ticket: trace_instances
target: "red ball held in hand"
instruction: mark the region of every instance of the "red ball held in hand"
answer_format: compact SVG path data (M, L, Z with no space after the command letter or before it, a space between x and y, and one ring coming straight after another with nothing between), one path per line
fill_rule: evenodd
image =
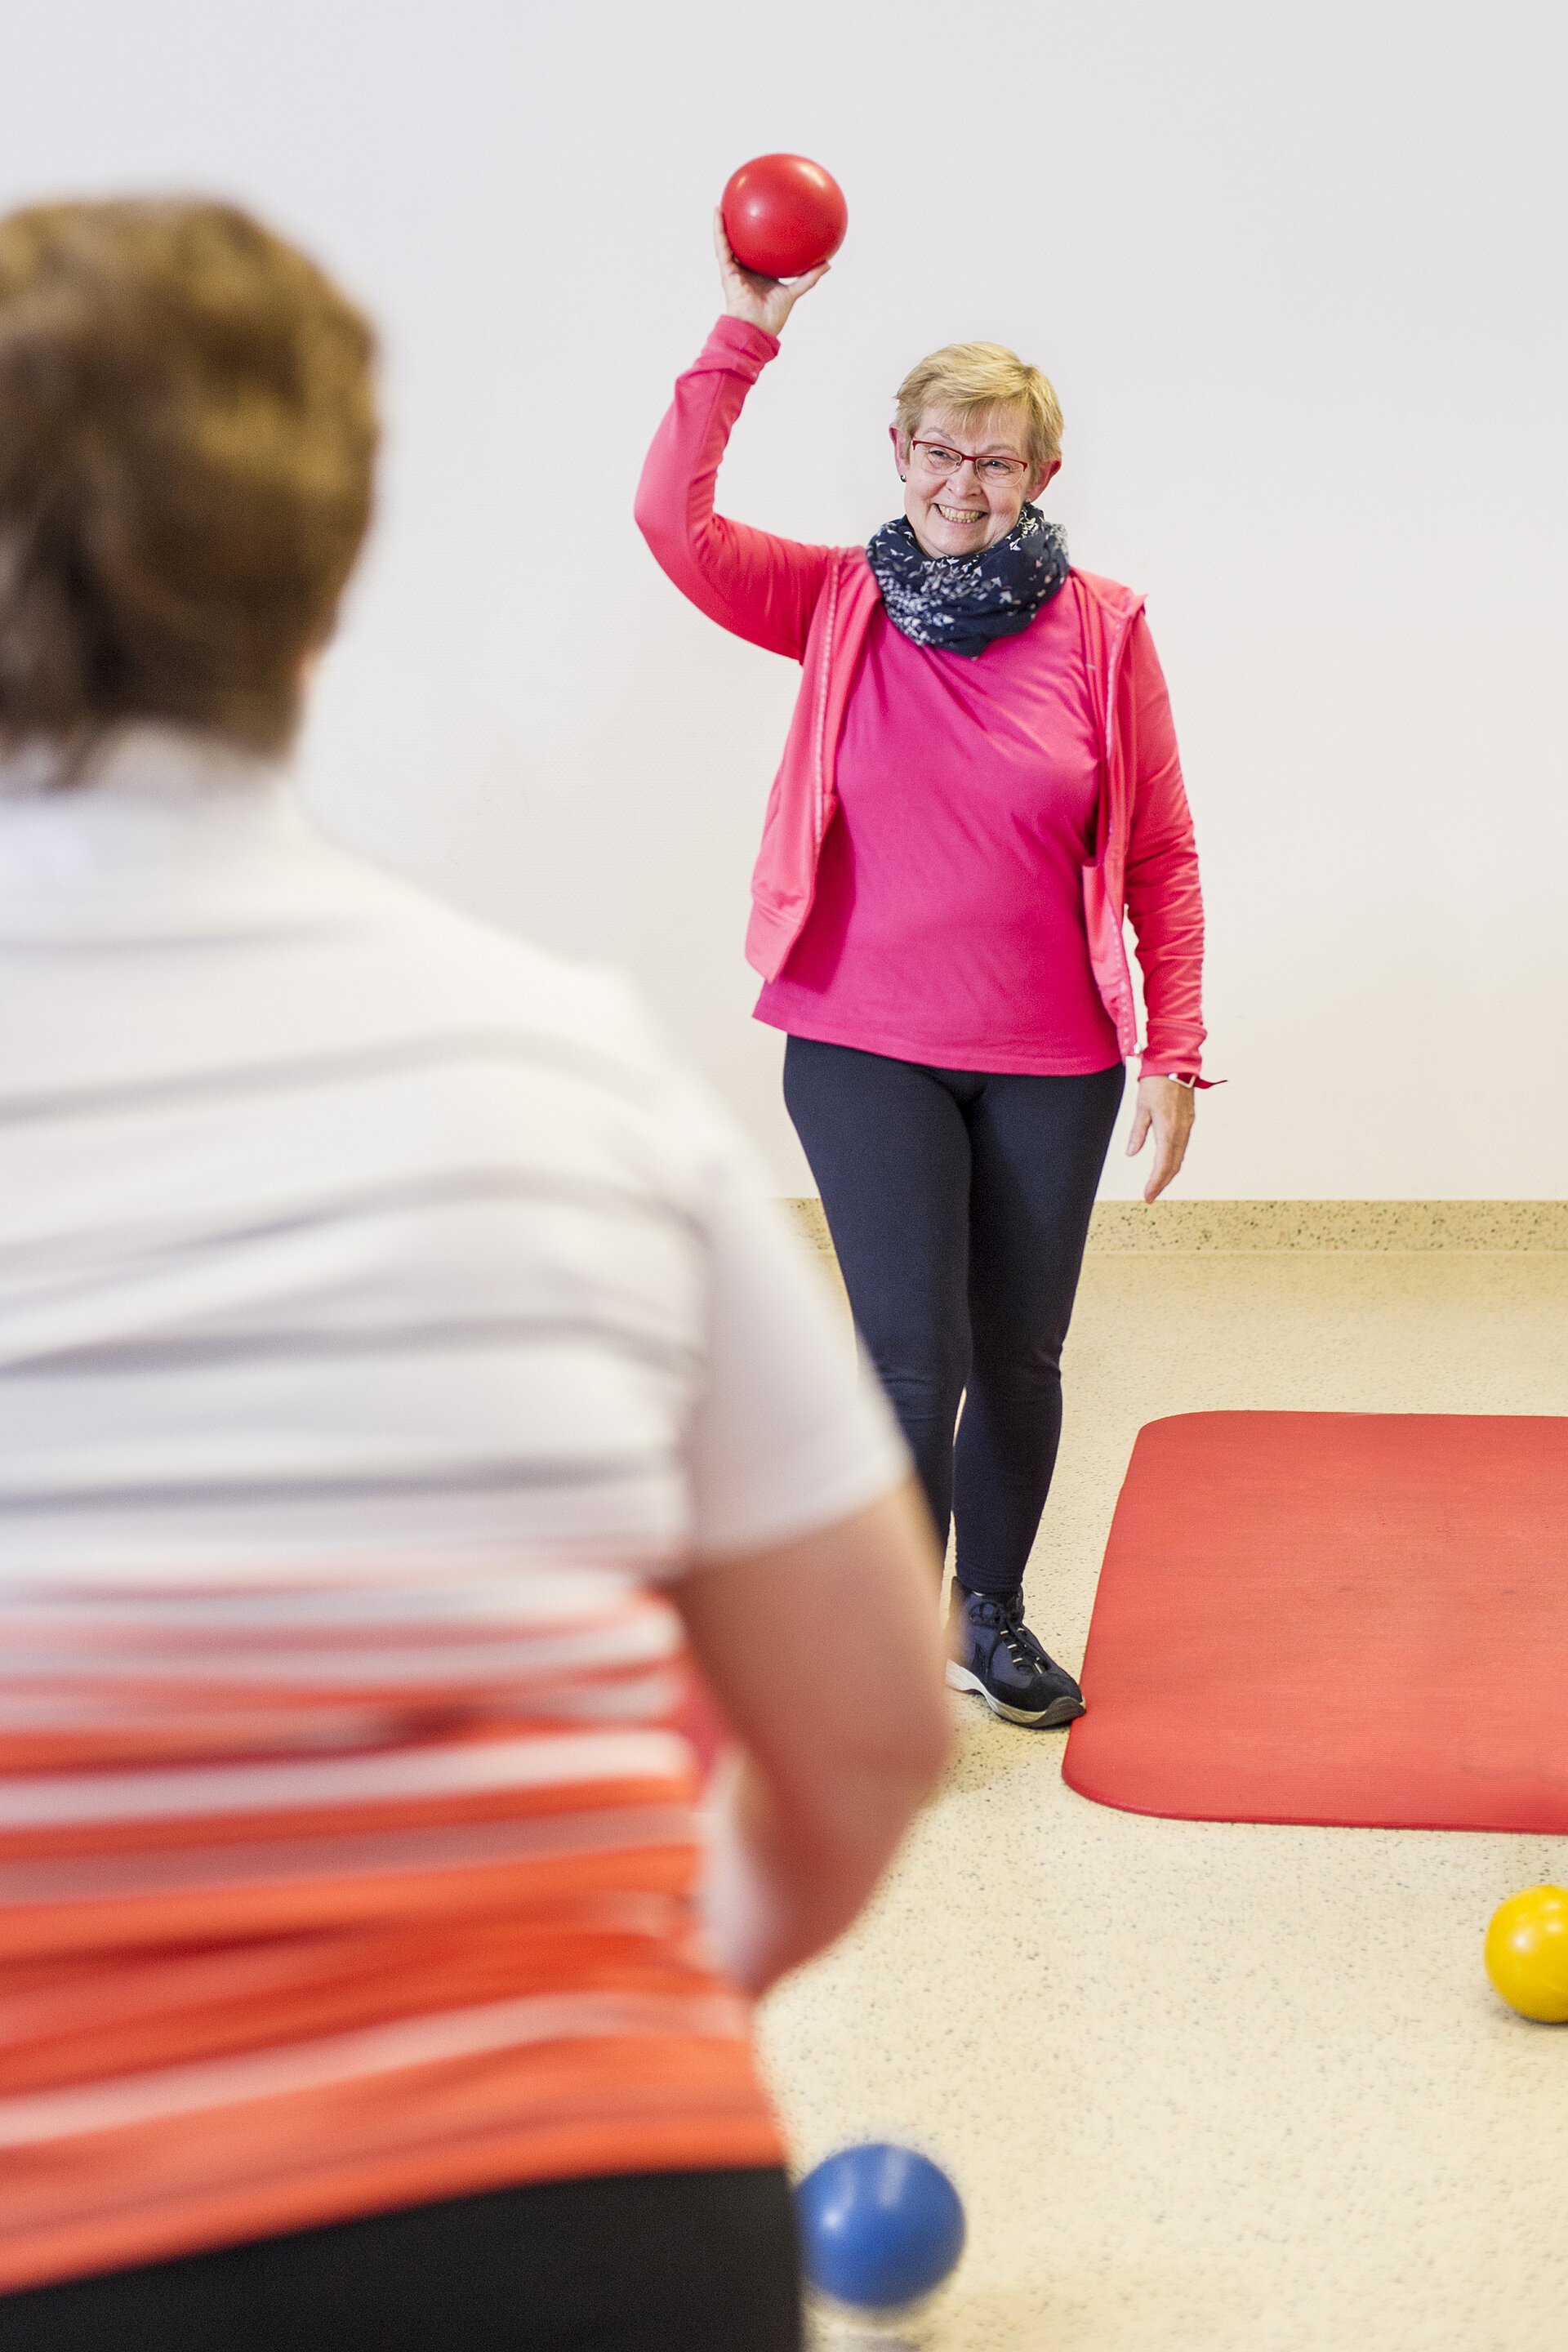
M845 198L836 181L822 166L796 154L771 154L745 163L732 174L722 194L721 211L731 253L743 268L772 278L793 278L812 269L836 254L847 232L847 214Z

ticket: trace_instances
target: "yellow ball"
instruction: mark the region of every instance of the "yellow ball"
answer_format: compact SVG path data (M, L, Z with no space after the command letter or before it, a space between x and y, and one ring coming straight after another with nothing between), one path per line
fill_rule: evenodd
M1485 1943L1485 1965L1491 1985L1505 2002L1524 2017L1545 2023L1568 2023L1568 1889L1545 1885L1523 1891L1501 1904L1489 1924Z

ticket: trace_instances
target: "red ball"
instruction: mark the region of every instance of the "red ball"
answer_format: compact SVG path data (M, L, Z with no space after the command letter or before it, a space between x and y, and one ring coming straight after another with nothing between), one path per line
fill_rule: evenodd
M847 232L847 204L838 184L822 166L796 154L772 154L752 160L734 172L723 193L721 209L726 235L734 257L744 268L773 278L791 278L812 269L836 254Z

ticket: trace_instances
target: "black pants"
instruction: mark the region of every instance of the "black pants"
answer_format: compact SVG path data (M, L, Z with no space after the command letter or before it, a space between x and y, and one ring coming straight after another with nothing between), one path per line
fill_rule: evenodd
M450 2200L0 2297L0 2352L799 2352L801 2323L794 2208L783 2171L759 2169L642 2175L544 2184Z
M954 1518L958 1578L973 1590L1009 1594L1020 1585L1051 1481L1061 1428L1060 1355L1069 1323L1090 1213L1125 1082L1121 1065L1082 1076L997 1075L935 1068L791 1035L784 1062L784 1098L817 1181L858 1331L900 1422L942 1543Z

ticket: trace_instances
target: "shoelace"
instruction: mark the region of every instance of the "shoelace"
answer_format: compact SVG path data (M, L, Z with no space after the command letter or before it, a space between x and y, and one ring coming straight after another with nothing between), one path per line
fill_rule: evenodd
M1007 1647L1014 1664L1022 1672L1041 1671L1050 1662L1037 1636L1024 1622L1024 1606L1021 1593L1005 1601L975 1595L979 1607L971 1602L972 1620L996 1630Z

